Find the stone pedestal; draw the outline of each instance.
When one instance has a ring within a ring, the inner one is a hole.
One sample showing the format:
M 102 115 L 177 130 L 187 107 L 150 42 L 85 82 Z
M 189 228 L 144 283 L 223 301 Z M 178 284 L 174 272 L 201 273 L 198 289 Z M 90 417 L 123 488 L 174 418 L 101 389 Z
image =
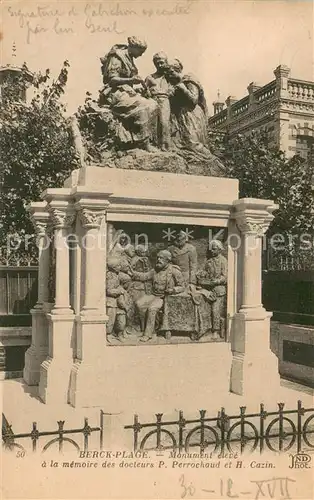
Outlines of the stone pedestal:
M 31 310 L 32 320 L 32 344 L 26 352 L 25 355 L 25 365 L 23 373 L 24 381 L 29 385 L 38 385 L 40 377 L 40 365 L 45 360 L 48 353 L 48 323 L 45 311 L 41 308 L 35 308 Z
M 242 199 L 234 202 L 234 218 L 240 233 L 239 258 L 239 273 L 242 277 L 239 289 L 239 293 L 241 308 L 232 318 L 231 341 L 231 347 L 233 355 L 230 383 L 230 391 L 240 395 L 248 395 L 256 392 L 256 390 L 269 392 L 269 387 L 261 381 L 271 380 L 272 387 L 279 386 L 280 382 L 277 357 L 273 354 L 270 348 L 270 320 L 272 313 L 267 312 L 263 307 L 261 301 L 261 260 L 262 238 L 273 218 L 272 213 L 277 207 L 273 202 L 265 200 Z
M 73 173 L 64 188 L 47 190 L 44 195 L 47 210 L 53 223 L 56 258 L 56 289 L 55 304 L 49 315 L 48 355 L 40 367 L 39 394 L 43 402 L 56 404 L 68 402 L 74 406 L 100 406 L 107 412 L 130 410 L 136 412 L 139 408 L 154 409 L 169 407 L 201 407 L 215 395 L 215 403 L 219 408 L 219 398 L 223 400 L 228 391 L 245 396 L 260 390 L 260 381 L 270 379 L 273 386 L 279 382 L 277 361 L 270 349 L 270 314 L 263 308 L 261 300 L 261 247 L 262 237 L 272 219 L 272 211 L 277 207 L 270 200 L 237 199 L 238 181 L 232 179 L 97 167 L 88 166 Z M 124 223 L 199 226 L 203 228 L 227 228 L 229 236 L 233 236 L 228 248 L 227 321 L 227 342 L 159 345 L 111 345 L 106 342 L 106 241 L 109 224 L 119 225 Z M 46 329 L 40 326 L 40 313 L 34 313 L 33 338 L 38 360 L 40 352 L 37 332 Z M 70 251 L 67 236 L 75 219 L 77 224 L 71 229 L 76 237 L 75 248 Z
M 40 367 L 39 396 L 44 403 L 49 404 L 64 404 L 68 402 L 68 397 L 70 374 L 73 363 L 73 344 L 75 340 L 74 320 L 74 316 L 73 312 L 66 315 L 54 314 L 52 310 L 52 314 L 48 315 L 49 327 L 49 350 L 48 355 L 42 363 Z
M 107 318 L 105 314 L 91 316 L 83 315 L 79 316 L 76 322 L 77 347 L 75 360 L 72 366 L 69 389 L 69 402 L 73 407 L 82 406 L 90 406 L 102 404 L 106 391 L 103 389 L 108 385 L 109 372 L 104 378 L 104 373 L 106 370 L 105 362 L 106 338 L 106 330 L 105 326 Z
M 233 320 L 234 324 L 231 339 L 231 347 L 233 355 L 230 382 L 230 388 L 231 392 L 241 395 L 249 395 L 257 392 L 261 393 L 261 401 L 266 391 L 269 392 L 269 386 L 266 381 L 271 381 L 271 387 L 279 387 L 280 379 L 278 372 L 278 359 L 270 349 L 270 320 L 271 314 L 261 308 L 246 312 L 241 312 L 235 315 Z
M 49 252 L 49 240 L 47 232 L 48 226 L 49 215 L 46 211 L 46 202 L 42 203 L 34 203 L 31 208 L 31 217 L 34 224 L 37 236 L 38 254 L 38 297 L 37 302 L 34 308 L 31 312 L 32 316 L 32 342 L 30 347 L 25 354 L 25 365 L 23 373 L 23 378 L 28 385 L 38 385 L 40 377 L 40 366 L 48 354 L 48 324 L 45 311 L 44 306 L 48 299 Z

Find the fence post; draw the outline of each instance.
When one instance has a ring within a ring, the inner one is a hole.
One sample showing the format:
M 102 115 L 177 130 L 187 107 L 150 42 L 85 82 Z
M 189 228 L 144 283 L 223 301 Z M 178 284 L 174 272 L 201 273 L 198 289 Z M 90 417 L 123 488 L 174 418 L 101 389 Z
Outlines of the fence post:
M 206 410 L 200 410 L 201 431 L 200 442 L 200 455 L 202 456 L 204 452 L 205 448 L 204 433 L 204 421 L 206 413 Z
M 302 408 L 302 403 L 299 399 L 297 404 L 298 406 L 297 429 L 297 451 L 298 453 L 301 452 L 302 446 L 302 417 L 304 414 L 304 408 Z
M 220 427 L 221 435 L 221 453 L 224 453 L 225 441 L 225 425 L 226 417 L 225 410 L 222 406 L 220 414 L 218 417 L 218 422 L 217 422 L 219 429 Z
M 283 415 L 284 403 L 280 403 L 278 404 L 279 410 L 279 451 L 282 451 L 283 441 L 284 437 L 283 436 L 284 432 L 283 427 Z
M 136 452 L 138 449 L 138 434 L 140 431 L 140 425 L 139 421 L 138 416 L 136 413 L 134 416 L 134 423 L 133 427 L 134 437 L 134 451 Z
M 184 417 L 183 412 L 184 411 L 180 410 L 179 415 L 179 423 L 178 421 L 179 427 L 179 452 L 181 453 L 183 449 L 183 430 L 185 426 L 186 423 Z
M 59 441 L 58 439 L 59 447 L 59 452 L 62 453 L 63 449 L 63 430 L 65 421 L 57 421 L 58 425 Z
M 245 414 L 246 408 L 245 406 L 241 406 L 240 409 L 240 417 L 241 421 L 240 425 L 241 431 L 241 439 L 240 443 L 241 447 L 241 455 L 243 451 L 246 443 L 245 434 Z
M 32 451 L 35 452 L 36 452 L 37 446 L 37 441 L 39 437 L 39 433 L 37 427 L 37 422 L 33 422 L 33 426 L 32 431 L 30 437 L 31 435 L 32 443 Z
M 89 436 L 91 433 L 91 429 L 88 423 L 88 418 L 84 418 L 84 426 L 83 430 L 84 438 L 84 451 L 88 451 L 89 437 Z
M 156 420 L 157 434 L 156 439 L 157 437 L 157 445 L 156 450 L 160 451 L 161 449 L 162 451 L 161 440 L 161 427 L 162 423 L 161 422 L 163 414 L 162 413 L 158 413 L 157 415 L 156 413 Z
M 102 452 L 103 448 L 103 444 L 104 426 L 104 414 L 103 410 L 100 410 L 100 449 Z
M 265 438 L 264 433 L 264 426 L 265 420 L 267 416 L 267 413 L 264 408 L 264 404 L 261 403 L 260 406 L 260 453 L 262 453 L 264 448 L 264 442 Z

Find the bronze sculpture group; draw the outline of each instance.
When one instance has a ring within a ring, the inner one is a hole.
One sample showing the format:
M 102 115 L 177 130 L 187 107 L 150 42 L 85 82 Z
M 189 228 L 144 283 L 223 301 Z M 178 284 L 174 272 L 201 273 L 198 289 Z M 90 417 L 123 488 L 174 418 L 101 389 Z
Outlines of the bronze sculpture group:
M 223 254 L 223 246 L 219 240 L 213 240 L 210 245 L 210 254 L 202 269 L 198 269 L 196 246 L 188 242 L 188 235 L 181 230 L 176 237 L 174 244 L 165 249 L 158 251 L 153 265 L 145 247 L 141 245 L 133 246 L 123 231 L 118 231 L 115 246 L 110 250 L 107 262 L 106 299 L 108 320 L 107 327 L 107 336 L 123 343 L 128 341 L 129 335 L 134 334 L 141 343 L 156 339 L 158 332 L 169 341 L 173 333 L 180 335 L 188 333 L 192 341 L 225 339 L 224 320 L 227 283 L 227 261 Z
M 202 166 L 196 175 L 225 175 L 225 167 L 210 151 L 207 144 L 207 108 L 203 87 L 195 76 L 183 73 L 183 65 L 178 59 L 170 60 L 164 52 L 158 52 L 153 57 L 155 71 L 145 78 L 140 77 L 135 62 L 147 49 L 147 43 L 132 35 L 125 44 L 115 44 L 101 60 L 103 85 L 97 102 L 88 97 L 85 112 L 81 115 L 80 126 L 86 131 L 93 148 L 95 144 L 101 165 L 121 168 L 142 168 L 139 164 L 142 158 L 149 169 L 165 169 L 182 164 L 187 165 L 186 173 L 194 173 L 194 167 L 198 162 Z M 224 323 L 227 275 L 227 261 L 222 254 L 223 248 L 218 241 L 212 242 L 211 253 L 203 268 L 199 269 L 196 247 L 188 241 L 188 237 L 182 230 L 177 236 L 174 244 L 152 256 L 142 245 L 132 245 L 122 229 L 116 233 L 116 244 L 108 251 L 106 284 L 107 332 L 108 340 L 113 339 L 124 342 L 135 336 L 141 342 L 151 341 L 160 332 L 168 341 L 173 334 L 187 334 L 195 341 L 208 337 L 214 340 L 224 338 Z M 116 158 L 136 158 L 133 167 L 123 161 L 117 165 Z M 110 164 L 110 159 L 114 158 L 114 165 Z
M 207 108 L 203 88 L 197 78 L 190 74 L 183 74 L 183 64 L 177 59 L 170 61 L 163 51 L 152 56 L 156 71 L 145 78 L 140 77 L 135 62 L 146 51 L 147 43 L 134 36 L 128 38 L 128 43 L 114 45 L 106 55 L 101 58 L 101 69 L 103 80 L 103 85 L 98 101 L 87 100 L 87 114 L 81 122 L 85 128 L 90 128 L 91 121 L 90 117 L 94 116 L 95 122 L 93 126 L 98 130 L 89 133 L 94 141 L 96 136 L 101 149 L 106 150 L 112 148 L 120 152 L 135 149 L 150 152 L 172 152 L 182 157 L 186 162 L 207 162 L 209 173 L 211 166 L 216 175 L 224 175 L 224 167 L 220 160 L 211 153 L 207 145 Z

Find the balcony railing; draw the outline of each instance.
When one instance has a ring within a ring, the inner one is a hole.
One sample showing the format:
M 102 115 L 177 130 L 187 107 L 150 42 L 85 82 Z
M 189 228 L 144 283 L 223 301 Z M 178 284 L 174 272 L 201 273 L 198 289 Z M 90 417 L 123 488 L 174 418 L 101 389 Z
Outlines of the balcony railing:
M 255 101 L 260 104 L 272 98 L 276 95 L 276 81 L 274 80 L 271 82 L 259 89 L 254 93 Z
M 245 97 L 245 98 L 238 101 L 234 104 L 232 105 L 231 109 L 231 113 L 232 117 L 236 117 L 241 114 L 249 110 L 249 97 Z
M 288 93 L 290 98 L 308 101 L 313 101 L 314 99 L 314 83 L 312 82 L 307 82 L 299 80 L 293 79 L 289 79 L 288 84 Z
M 209 127 L 214 127 L 219 126 L 226 122 L 227 122 L 227 109 L 224 109 L 224 110 L 209 119 Z

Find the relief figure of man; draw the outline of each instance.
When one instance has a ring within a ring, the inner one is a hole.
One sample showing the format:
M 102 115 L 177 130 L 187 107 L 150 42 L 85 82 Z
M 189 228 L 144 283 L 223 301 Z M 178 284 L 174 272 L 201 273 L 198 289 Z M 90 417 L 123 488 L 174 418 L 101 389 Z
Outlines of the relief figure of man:
M 149 295 L 145 295 L 136 301 L 136 306 L 139 316 L 143 335 L 140 340 L 145 342 L 151 339 L 155 330 L 156 317 L 158 312 L 162 309 L 166 295 L 170 295 L 182 293 L 185 289 L 183 276 L 179 268 L 171 263 L 172 256 L 168 250 L 163 250 L 158 252 L 156 261 L 155 268 L 145 273 L 137 272 L 133 271 L 132 278 L 136 280 L 147 281 L 151 281 L 152 285 L 152 293 Z
M 218 240 L 213 240 L 210 245 L 209 249 L 210 253 L 210 258 L 205 262 L 204 270 L 197 272 L 197 283 L 213 294 L 215 300 L 211 301 L 212 330 L 214 340 L 222 337 L 221 328 L 221 319 L 227 291 L 227 259 L 222 255 L 223 249 L 223 244 Z
M 188 235 L 184 231 L 180 231 L 176 237 L 173 245 L 169 247 L 172 257 L 172 262 L 179 267 L 183 275 L 186 285 L 192 284 L 196 284 L 197 260 L 197 252 L 195 246 L 188 242 Z
M 130 262 L 131 269 L 136 272 L 140 272 L 145 273 L 151 270 L 152 266 L 149 259 L 147 255 L 147 248 L 143 245 L 137 245 L 135 248 L 135 254 L 132 258 Z M 150 294 L 151 290 L 151 283 L 147 281 L 145 282 L 140 280 L 132 279 L 132 295 L 134 300 L 136 300 L 142 296 L 146 294 Z

